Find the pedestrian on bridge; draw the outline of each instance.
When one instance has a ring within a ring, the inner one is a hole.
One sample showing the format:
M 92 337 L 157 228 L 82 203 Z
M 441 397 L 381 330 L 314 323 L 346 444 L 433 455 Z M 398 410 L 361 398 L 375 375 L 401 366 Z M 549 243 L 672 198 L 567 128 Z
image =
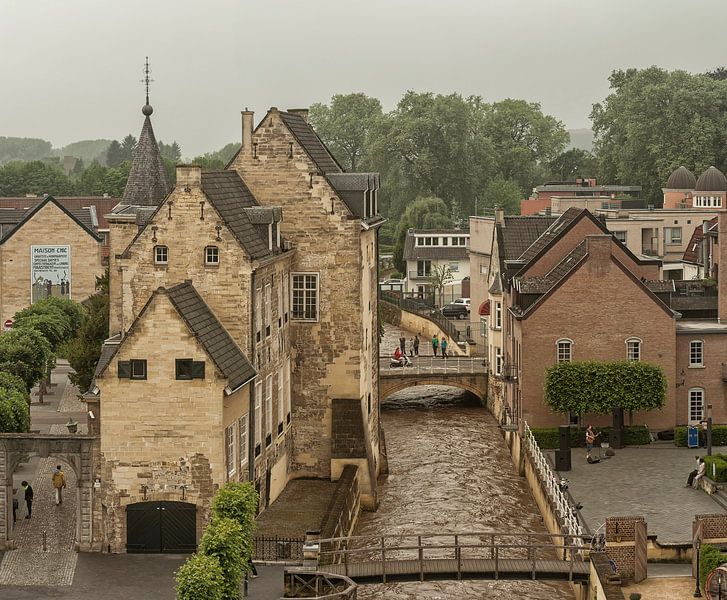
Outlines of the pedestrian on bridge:
M 435 333 L 433 337 L 431 342 L 434 356 L 436 357 L 437 355 L 439 344 L 439 340 L 437 334 Z
M 63 504 L 63 489 L 66 485 L 65 475 L 61 468 L 61 465 L 57 465 L 55 470 L 52 475 L 52 482 L 55 493 L 55 501 L 56 505 Z
M 415 335 L 412 342 L 413 355 L 415 356 L 419 356 L 419 345 L 420 341 L 417 334 L 415 334 Z
M 399 340 L 399 346 L 401 350 L 402 354 L 406 354 L 406 341 L 405 336 L 402 335 Z
M 442 340 L 441 341 L 441 353 L 443 358 L 447 358 L 447 351 L 448 343 L 447 338 L 443 336 Z

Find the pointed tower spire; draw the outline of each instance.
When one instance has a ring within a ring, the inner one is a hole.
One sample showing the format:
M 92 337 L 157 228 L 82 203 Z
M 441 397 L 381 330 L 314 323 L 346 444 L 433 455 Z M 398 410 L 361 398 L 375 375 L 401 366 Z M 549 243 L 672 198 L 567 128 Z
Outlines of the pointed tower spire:
M 137 145 L 134 150 L 130 172 L 122 198 L 121 204 L 141 206 L 158 206 L 171 190 L 166 174 L 163 161 L 160 154 L 150 119 L 153 109 L 149 102 L 149 85 L 151 81 L 148 57 L 146 57 L 144 69 L 144 78 L 141 82 L 145 84 L 146 102 L 142 109 L 142 113 L 145 117 Z

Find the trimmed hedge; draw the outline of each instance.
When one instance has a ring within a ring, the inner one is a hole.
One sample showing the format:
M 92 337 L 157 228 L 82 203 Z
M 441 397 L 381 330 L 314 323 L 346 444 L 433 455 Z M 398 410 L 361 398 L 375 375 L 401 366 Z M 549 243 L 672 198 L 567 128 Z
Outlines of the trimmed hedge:
M 555 449 L 559 448 L 559 428 L 533 428 L 532 432 L 541 449 Z M 643 445 L 651 443 L 648 427 L 641 425 L 636 426 L 625 426 L 624 430 L 624 441 L 626 445 Z M 582 428 L 570 427 L 570 448 L 585 447 L 585 429 Z M 604 427 L 595 429 L 602 433 L 597 439 L 595 443 L 608 442 L 611 427 Z
M 710 572 L 721 565 L 727 562 L 727 554 L 722 553 L 718 548 L 710 544 L 702 544 L 700 548 L 700 569 L 699 576 L 702 589 L 704 589 L 707 577 Z
M 712 446 L 727 446 L 727 425 L 712 425 Z M 675 445 L 679 447 L 687 447 L 687 426 L 679 426 L 675 428 Z M 706 432 L 700 425 L 699 432 L 700 445 L 706 445 Z
M 711 479 L 717 482 L 727 482 L 727 456 L 722 454 L 717 454 L 710 456 L 702 456 L 706 464 L 706 476 Z
M 191 556 L 177 571 L 175 575 L 177 600 L 199 600 L 203 598 L 207 600 L 223 600 L 225 584 L 223 572 L 217 557 L 196 553 Z

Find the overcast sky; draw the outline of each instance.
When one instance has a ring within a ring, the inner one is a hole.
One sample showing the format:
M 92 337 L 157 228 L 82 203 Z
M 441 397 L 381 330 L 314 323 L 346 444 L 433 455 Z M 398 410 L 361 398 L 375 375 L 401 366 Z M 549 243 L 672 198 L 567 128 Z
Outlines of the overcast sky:
M 167 142 L 178 140 L 187 158 L 240 139 L 240 111 L 246 107 L 256 111 L 256 121 L 271 106 L 290 108 L 328 101 L 334 93 L 362 92 L 379 98 L 389 111 L 406 90 L 482 95 L 487 101 L 511 97 L 541 102 L 544 111 L 562 120 L 568 128 L 589 127 L 590 106 L 608 93 L 607 78 L 612 69 L 655 65 L 701 72 L 727 63 L 724 32 L 727 21 L 727 0 L 112 0 L 0 0 L 0 135 L 44 138 L 59 146 L 81 139 L 120 138 L 130 132 L 137 136 L 142 124 L 143 87 L 140 82 L 145 54 L 149 55 L 155 81 L 152 88 L 153 121 L 157 137 Z

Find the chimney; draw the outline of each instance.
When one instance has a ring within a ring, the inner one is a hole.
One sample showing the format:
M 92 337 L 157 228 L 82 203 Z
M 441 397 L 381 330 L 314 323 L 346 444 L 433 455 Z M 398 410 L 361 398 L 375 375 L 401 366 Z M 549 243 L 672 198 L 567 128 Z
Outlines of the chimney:
M 586 247 L 588 258 L 587 268 L 590 273 L 601 276 L 610 271 L 611 265 L 612 237 L 609 233 L 608 235 L 589 235 L 585 237 Z
M 298 108 L 296 109 L 287 109 L 287 112 L 293 115 L 294 115 L 301 117 L 307 124 L 308 122 L 308 117 L 309 109 L 307 108 Z
M 254 112 L 246 109 L 245 111 L 241 111 L 242 119 L 242 154 L 249 157 L 252 153 L 252 144 L 253 122 Z
M 178 188 L 192 186 L 201 186 L 201 167 L 192 165 L 178 165 L 176 168 L 176 187 Z
M 712 266 L 711 274 L 717 278 L 718 302 L 718 319 L 720 323 L 727 323 L 727 211 L 720 211 L 718 215 L 718 231 L 717 242 L 718 248 L 716 252 L 713 251 L 712 264 L 717 263 L 717 267 Z
M 504 209 L 497 207 L 496 207 L 494 211 L 495 217 L 495 224 L 498 225 L 504 225 Z

